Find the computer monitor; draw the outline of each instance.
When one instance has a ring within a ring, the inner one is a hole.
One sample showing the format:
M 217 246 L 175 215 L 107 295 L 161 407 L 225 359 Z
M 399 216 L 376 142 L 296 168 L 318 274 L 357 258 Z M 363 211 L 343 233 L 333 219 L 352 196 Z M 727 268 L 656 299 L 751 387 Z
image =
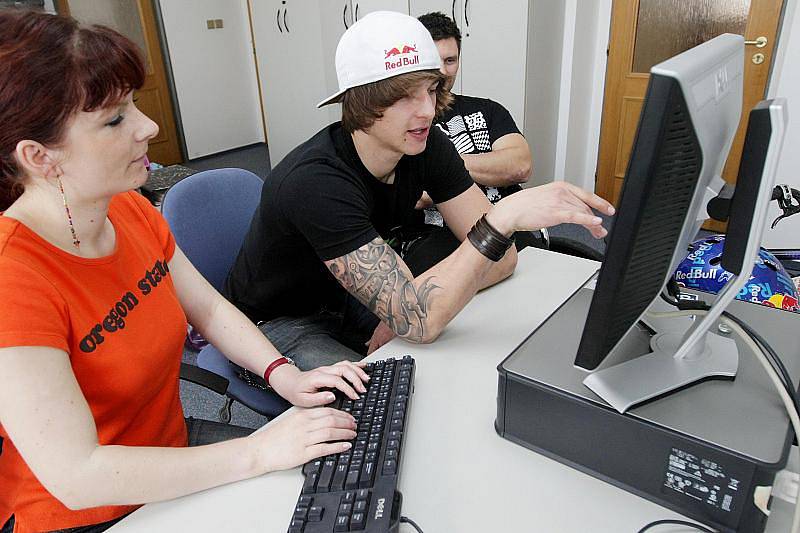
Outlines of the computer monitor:
M 706 217 L 706 205 L 725 184 L 720 176 L 738 126 L 741 112 L 744 59 L 743 37 L 726 33 L 653 67 L 614 223 L 575 361 L 576 366 L 589 370 L 597 369 L 658 298 Z M 594 373 L 583 382 L 621 412 L 640 402 L 706 377 L 735 375 L 738 359 L 734 342 L 706 332 L 748 277 L 735 277 L 719 295 L 709 316 L 681 331 L 677 338 L 652 342 L 653 353 Z M 748 235 L 738 235 L 739 268 L 750 269 L 762 234 L 759 226 L 754 245 L 745 246 Z M 752 214 L 759 192 L 761 172 L 750 170 L 757 175 L 756 191 L 749 187 L 747 204 Z M 751 147 L 769 141 L 750 138 Z M 750 252 L 749 268 L 743 257 L 746 250 Z

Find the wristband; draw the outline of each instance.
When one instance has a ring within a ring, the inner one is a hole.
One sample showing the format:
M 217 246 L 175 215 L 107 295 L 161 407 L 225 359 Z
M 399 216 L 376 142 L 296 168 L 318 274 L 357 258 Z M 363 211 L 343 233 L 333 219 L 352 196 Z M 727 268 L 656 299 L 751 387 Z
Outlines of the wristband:
M 269 364 L 264 373 L 264 380 L 267 386 L 270 386 L 269 379 L 270 375 L 275 369 L 284 364 L 294 364 L 292 360 L 282 356 L 278 358 Z
M 467 236 L 471 244 L 483 255 L 487 258 L 495 262 L 500 261 L 503 257 L 508 249 L 514 244 L 514 239 L 505 236 L 487 222 L 485 215 L 478 220 L 470 231 Z

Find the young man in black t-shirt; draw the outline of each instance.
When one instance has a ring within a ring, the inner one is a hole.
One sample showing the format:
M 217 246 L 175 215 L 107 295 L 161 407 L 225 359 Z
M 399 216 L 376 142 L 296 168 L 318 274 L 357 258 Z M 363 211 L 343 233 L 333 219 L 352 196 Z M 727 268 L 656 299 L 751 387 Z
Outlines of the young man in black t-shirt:
M 532 161 L 530 148 L 507 109 L 491 99 L 453 94 L 453 103 L 442 115 L 436 118 L 435 125 L 447 135 L 464 161 L 471 176 L 492 204 L 511 194 L 522 190 L 520 184 L 525 183 L 531 175 Z M 446 226 L 442 217 L 427 194 L 423 194 L 416 207 L 424 210 L 424 225 L 407 232 L 414 240 L 405 250 L 404 259 L 413 273 L 423 272 L 452 252 L 461 243 Z M 459 28 L 451 18 L 439 11 L 420 16 L 419 20 L 432 35 L 442 61 L 442 71 L 446 78 L 445 85 L 450 90 L 454 85 L 460 64 L 461 36 Z M 525 246 L 544 243 L 540 234 L 526 232 L 515 236 L 518 251 Z
M 521 229 L 535 229 L 564 222 L 582 223 L 600 238 L 605 232 L 589 206 L 611 213 L 614 209 L 601 198 L 564 183 L 520 192 L 493 207 L 471 179 L 452 143 L 432 122 L 451 100 L 441 72 L 439 54 L 428 31 L 414 18 L 394 12 L 375 12 L 364 17 L 345 32 L 337 47 L 336 62 L 340 91 L 321 103 L 342 102 L 342 121 L 326 128 L 288 154 L 265 180 L 260 204 L 226 285 L 227 296 L 255 322 L 281 352 L 294 357 L 303 369 L 343 359 L 356 360 L 398 335 L 412 342 L 431 342 L 477 291 L 512 274 L 517 255 L 508 236 Z M 453 233 L 463 242 L 448 258 L 426 272 L 415 277 L 387 242 L 394 230 L 410 221 L 423 190 L 427 191 Z

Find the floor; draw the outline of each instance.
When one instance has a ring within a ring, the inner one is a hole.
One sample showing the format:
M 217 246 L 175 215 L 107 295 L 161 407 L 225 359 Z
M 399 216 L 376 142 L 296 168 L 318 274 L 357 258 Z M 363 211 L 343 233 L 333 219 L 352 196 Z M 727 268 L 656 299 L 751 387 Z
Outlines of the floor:
M 267 176 L 271 170 L 270 160 L 267 145 L 262 143 L 252 145 L 193 160 L 183 163 L 184 166 L 200 171 L 204 170 L 233 167 L 246 169 L 263 178 Z

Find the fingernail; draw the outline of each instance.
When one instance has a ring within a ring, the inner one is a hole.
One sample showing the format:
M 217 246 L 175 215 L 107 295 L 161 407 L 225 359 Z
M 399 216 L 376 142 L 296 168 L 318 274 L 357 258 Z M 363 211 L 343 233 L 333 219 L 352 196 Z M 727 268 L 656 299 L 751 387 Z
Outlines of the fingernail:
M 343 450 L 347 450 L 351 448 L 352 444 L 349 442 L 344 442 L 342 446 Z
M 602 223 L 602 218 L 598 217 L 594 217 L 593 219 L 594 223 L 598 224 Z
M 608 208 L 608 214 L 613 215 L 615 212 L 615 208 L 613 206 Z
M 326 396 L 327 399 L 332 401 L 335 400 L 335 394 L 331 393 L 328 393 Z

